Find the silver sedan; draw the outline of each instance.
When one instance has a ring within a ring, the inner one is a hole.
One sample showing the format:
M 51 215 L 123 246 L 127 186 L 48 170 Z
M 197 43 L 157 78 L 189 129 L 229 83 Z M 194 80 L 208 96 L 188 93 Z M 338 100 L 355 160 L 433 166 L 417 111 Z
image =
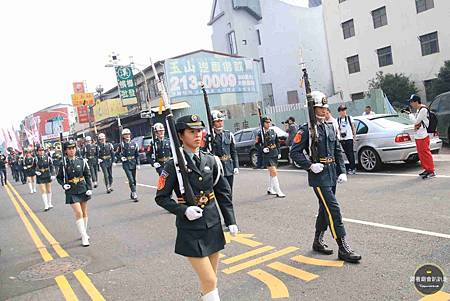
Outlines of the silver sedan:
M 356 129 L 355 157 L 362 169 L 366 171 L 375 171 L 381 168 L 384 163 L 397 161 L 412 162 L 416 162 L 419 160 L 414 137 L 414 124 L 408 119 L 395 115 L 385 115 L 379 114 L 377 115 L 361 116 L 353 117 Z M 431 136 L 430 145 L 431 153 L 438 153 L 442 147 L 442 141 L 436 133 Z

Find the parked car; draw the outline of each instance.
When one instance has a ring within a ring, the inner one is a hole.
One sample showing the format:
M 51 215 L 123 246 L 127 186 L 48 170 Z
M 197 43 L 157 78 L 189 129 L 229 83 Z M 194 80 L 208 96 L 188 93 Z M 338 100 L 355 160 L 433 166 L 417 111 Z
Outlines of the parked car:
M 379 115 L 358 116 L 354 118 L 356 130 L 355 158 L 363 170 L 371 172 L 380 169 L 383 163 L 396 161 L 413 162 L 418 162 L 418 158 L 416 146 L 414 138 L 414 123 L 408 119 L 397 115 L 377 114 Z M 430 140 L 430 148 L 433 153 L 438 153 L 442 147 L 442 141 L 436 132 Z
M 437 130 L 441 139 L 447 143 L 450 143 L 450 90 L 449 92 L 443 93 L 437 96 L 436 97 L 431 104 L 431 110 L 435 112 L 438 120 Z
M 240 163 L 249 163 L 255 168 L 257 161 L 257 150 L 255 146 L 255 142 L 256 136 L 260 128 L 255 126 L 255 128 L 251 128 L 240 130 L 235 133 L 234 134 L 236 142 L 236 148 L 238 155 Z M 288 134 L 277 126 L 270 127 L 277 133 L 280 143 L 281 156 L 281 160 L 289 161 L 289 147 L 285 144 Z
M 131 141 L 137 143 L 137 144 L 139 148 L 139 157 L 140 161 L 143 165 L 145 163 L 149 163 L 149 162 L 147 154 L 149 150 L 149 146 L 152 142 L 152 137 L 150 136 L 136 136 L 138 137 L 134 137 Z

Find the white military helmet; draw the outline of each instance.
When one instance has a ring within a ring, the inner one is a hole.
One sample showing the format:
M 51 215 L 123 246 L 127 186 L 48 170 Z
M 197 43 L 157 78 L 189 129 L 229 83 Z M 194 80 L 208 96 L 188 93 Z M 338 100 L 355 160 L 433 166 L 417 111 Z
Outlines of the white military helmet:
M 161 123 L 155 123 L 153 127 L 155 131 L 164 131 L 165 129 L 163 124 Z
M 314 107 L 318 107 L 327 108 L 329 107 L 328 102 L 327 96 L 323 93 L 319 91 L 313 91 L 312 90 L 311 95 L 314 101 Z
M 223 113 L 218 110 L 213 110 L 212 112 L 211 110 L 212 119 L 213 121 L 224 120 L 224 116 Z
M 92 141 L 92 140 L 91 136 L 86 136 L 85 139 L 87 141 Z
M 98 137 L 100 139 L 106 139 L 106 137 L 104 133 L 100 133 Z
M 130 134 L 131 136 L 131 131 L 127 128 L 126 128 L 122 130 L 122 135 L 125 135 Z

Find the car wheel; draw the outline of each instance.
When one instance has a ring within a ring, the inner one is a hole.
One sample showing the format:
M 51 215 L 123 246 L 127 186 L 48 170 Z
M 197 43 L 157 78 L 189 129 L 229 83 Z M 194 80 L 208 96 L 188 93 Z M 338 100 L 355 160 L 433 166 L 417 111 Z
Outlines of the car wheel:
M 258 157 L 257 159 L 257 154 L 256 150 L 252 150 L 250 153 L 250 162 L 252 166 L 252 167 L 256 167 L 257 165 Z
M 359 153 L 359 163 L 361 167 L 364 171 L 372 172 L 377 170 L 381 167 L 382 163 L 377 153 L 374 149 L 367 147 L 362 149 Z

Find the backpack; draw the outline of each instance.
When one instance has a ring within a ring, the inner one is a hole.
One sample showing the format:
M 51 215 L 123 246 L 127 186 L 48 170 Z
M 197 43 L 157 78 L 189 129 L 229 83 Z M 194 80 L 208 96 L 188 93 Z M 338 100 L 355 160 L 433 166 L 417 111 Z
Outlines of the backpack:
M 428 113 L 428 116 L 429 124 L 427 128 L 423 122 L 422 121 L 423 126 L 427 129 L 427 133 L 432 133 L 436 132 L 437 128 L 438 120 L 436 115 L 435 112 L 432 111 L 428 108 L 430 107 L 423 107 L 420 109 L 424 108 L 426 109 Z

